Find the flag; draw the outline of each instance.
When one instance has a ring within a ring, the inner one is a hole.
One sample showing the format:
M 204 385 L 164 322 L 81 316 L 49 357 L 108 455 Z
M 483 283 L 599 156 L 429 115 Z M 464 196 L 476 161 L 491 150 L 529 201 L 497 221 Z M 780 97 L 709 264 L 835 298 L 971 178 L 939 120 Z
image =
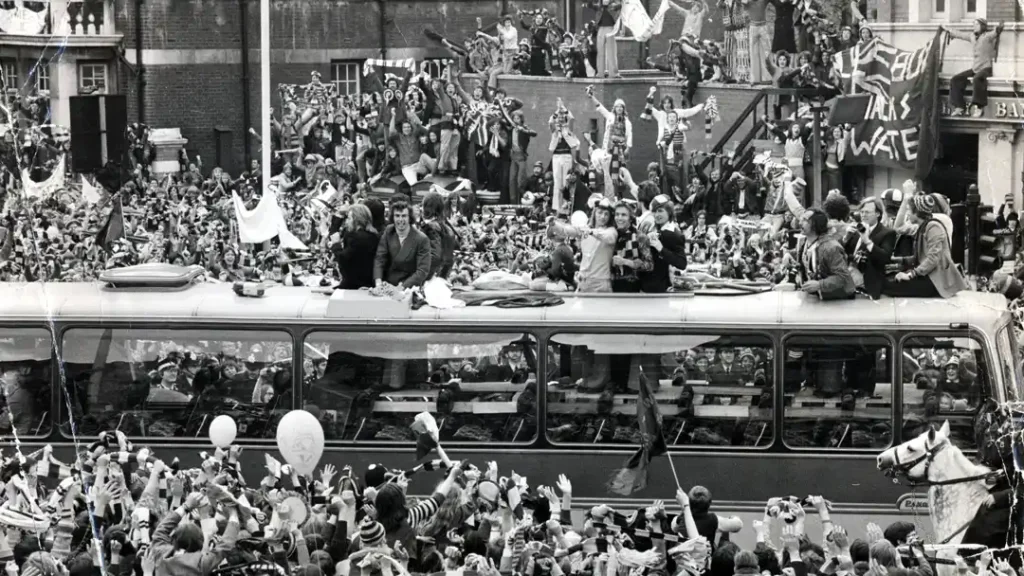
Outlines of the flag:
M 667 446 L 663 433 L 661 415 L 645 374 L 641 371 L 639 381 L 639 389 L 637 405 L 637 419 L 641 440 L 641 447 L 626 462 L 624 466 L 613 475 L 608 484 L 609 491 L 619 495 L 628 496 L 647 487 L 648 467 L 653 458 L 667 452 Z
M 101 195 L 98 187 L 91 184 L 84 175 L 81 177 L 82 185 L 82 196 L 89 205 L 95 205 L 100 201 Z
M 410 428 L 417 434 L 416 457 L 416 461 L 420 461 L 439 445 L 439 430 L 435 418 L 428 412 L 423 412 L 416 416 L 413 423 Z
M 928 174 L 936 155 L 938 122 L 941 111 L 938 98 L 938 76 L 943 45 L 941 31 L 936 31 L 935 37 L 923 47 L 913 51 L 902 50 L 883 42 L 876 37 L 833 55 L 833 69 L 841 79 L 843 93 L 855 95 L 836 98 L 831 117 L 842 118 L 852 125 L 844 162 L 853 165 L 875 165 L 915 171 L 919 177 Z M 869 95 L 865 106 L 863 94 Z
M 120 197 L 114 199 L 114 204 L 106 222 L 101 228 L 97 234 L 96 243 L 108 252 L 112 251 L 112 247 L 115 242 L 125 236 L 125 227 L 123 209 Z
M 625 0 L 621 8 L 618 34 L 622 33 L 623 26 L 633 34 L 635 40 L 639 42 L 645 42 L 662 32 L 665 16 L 669 8 L 669 0 L 662 0 L 662 4 L 652 19 L 648 14 L 646 9 L 640 0 Z
M 920 143 L 915 168 L 915 175 L 918 180 L 923 181 L 929 174 L 935 159 L 938 154 L 939 125 L 942 109 L 939 99 L 939 74 L 942 63 L 943 32 L 941 27 L 936 33 L 930 44 L 924 76 L 922 83 L 922 98 L 921 117 L 918 136 Z
M 327 179 L 321 181 L 316 190 L 316 194 L 314 201 L 318 203 L 320 209 L 328 209 L 333 206 L 338 192 Z
M 254 210 L 247 210 L 238 194 L 232 191 L 232 196 L 240 242 L 250 244 L 258 244 L 277 236 L 283 249 L 306 250 L 306 246 L 288 230 L 283 213 L 278 203 L 277 196 L 269 187 Z
M 53 169 L 50 176 L 45 180 L 41 182 L 36 182 L 32 180 L 28 170 L 23 169 L 21 175 L 23 192 L 25 196 L 38 199 L 47 197 L 64 188 L 65 180 L 65 157 L 62 155 Z

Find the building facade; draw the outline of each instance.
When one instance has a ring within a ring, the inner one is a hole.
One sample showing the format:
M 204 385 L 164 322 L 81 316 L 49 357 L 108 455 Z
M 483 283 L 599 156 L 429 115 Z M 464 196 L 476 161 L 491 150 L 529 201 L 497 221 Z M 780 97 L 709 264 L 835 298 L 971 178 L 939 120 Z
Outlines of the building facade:
M 71 126 L 71 98 L 81 96 L 121 95 L 126 98 L 128 122 L 143 122 L 153 128 L 180 128 L 191 156 L 200 155 L 207 170 L 218 165 L 235 173 L 245 168 L 248 157 L 258 158 L 258 143 L 248 136 L 248 127 L 259 129 L 259 45 L 260 31 L 258 0 L 6 0 L 0 3 L 0 66 L 8 86 L 16 86 L 21 96 L 44 95 L 49 102 L 52 124 Z
M 943 81 L 941 96 L 944 108 L 940 139 L 941 154 L 929 182 L 930 186 L 945 193 L 955 200 L 962 198 L 967 185 L 976 181 L 984 203 L 1000 206 L 1008 193 L 1014 195 L 1017 206 L 1021 205 L 1024 173 L 1024 101 L 1019 82 L 1024 76 L 1024 26 L 1021 3 L 1011 0 L 869 0 L 869 18 L 875 21 L 870 26 L 883 40 L 906 50 L 919 47 L 932 38 L 939 24 L 969 34 L 976 18 L 985 18 L 991 27 L 1000 22 L 1005 23 L 989 88 L 990 102 L 981 118 L 949 117 L 948 80 L 954 75 L 971 67 L 971 46 L 967 42 L 952 40 L 945 48 L 941 74 Z M 875 191 L 898 186 L 909 175 L 898 170 L 874 169 L 870 187 Z

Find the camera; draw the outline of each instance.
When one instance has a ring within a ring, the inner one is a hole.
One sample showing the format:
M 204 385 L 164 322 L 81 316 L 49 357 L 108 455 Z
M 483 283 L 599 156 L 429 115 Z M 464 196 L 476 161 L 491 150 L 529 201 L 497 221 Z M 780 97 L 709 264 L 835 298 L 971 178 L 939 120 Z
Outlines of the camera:
M 862 233 L 866 232 L 866 227 L 862 222 L 858 222 L 860 223 L 857 223 L 856 228 L 858 232 Z

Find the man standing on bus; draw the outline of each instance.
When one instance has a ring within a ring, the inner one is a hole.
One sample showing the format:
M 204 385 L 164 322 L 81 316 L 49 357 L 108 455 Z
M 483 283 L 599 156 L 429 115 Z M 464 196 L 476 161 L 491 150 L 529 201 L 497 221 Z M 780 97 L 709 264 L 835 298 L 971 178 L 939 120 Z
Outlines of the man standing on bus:
M 853 299 L 855 292 L 855 283 L 849 270 L 845 251 L 840 243 L 829 234 L 829 220 L 827 215 L 816 207 L 806 211 L 801 218 L 802 229 L 805 239 L 800 256 L 801 269 L 803 280 L 801 290 L 806 293 L 818 295 L 821 300 Z
M 380 239 L 374 263 L 374 283 L 379 287 L 385 282 L 403 289 L 419 286 L 425 282 L 430 266 L 430 245 L 427 236 L 412 225 L 412 215 L 409 205 L 402 200 L 391 204 L 391 223 L 385 230 Z
M 891 260 L 896 241 L 895 231 L 881 223 L 881 219 L 884 215 L 884 205 L 881 199 L 873 196 L 862 201 L 859 211 L 861 220 L 855 229 L 851 227 L 846 240 L 847 254 L 862 277 L 862 287 L 871 298 L 876 300 L 880 297 L 886 274 L 886 267 Z

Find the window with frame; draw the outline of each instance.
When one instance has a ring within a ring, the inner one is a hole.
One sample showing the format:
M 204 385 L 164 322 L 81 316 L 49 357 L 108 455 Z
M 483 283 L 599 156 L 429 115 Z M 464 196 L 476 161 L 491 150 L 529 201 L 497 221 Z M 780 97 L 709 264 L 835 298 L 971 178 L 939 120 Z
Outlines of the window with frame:
M 670 446 L 708 446 L 769 447 L 774 440 L 773 351 L 771 339 L 765 336 L 743 335 L 557 334 L 551 338 L 548 349 L 548 378 L 546 428 L 549 440 L 556 443 L 617 444 L 638 444 L 640 435 L 637 423 L 637 397 L 641 375 L 648 381 L 659 407 L 666 443 Z
M 989 368 L 981 343 L 967 336 L 959 337 L 915 335 L 905 339 L 902 346 L 903 360 L 903 439 L 917 437 L 930 423 L 939 426 L 946 421 L 950 422 L 952 442 L 962 449 L 976 449 L 973 422 L 976 411 L 983 401 L 991 395 L 992 385 Z
M 436 416 L 441 442 L 528 443 L 534 439 L 537 429 L 537 340 L 521 333 L 402 332 L 396 333 L 318 332 L 310 335 L 304 345 L 304 403 L 319 408 L 326 439 L 340 441 L 416 442 L 416 437 L 409 427 L 418 413 L 429 412 Z
M 49 434 L 52 420 L 50 416 L 52 392 L 51 363 L 53 344 L 52 336 L 48 330 L 37 328 L 5 328 L 0 333 L 0 409 L 0 434 L 12 436 L 12 427 L 20 437 L 43 436 Z
M 1 61 L 0 62 L 0 70 L 2 70 L 5 89 L 12 89 L 19 90 L 21 86 L 19 81 L 17 61 L 10 59 L 6 59 Z
M 332 62 L 331 69 L 331 80 L 336 87 L 338 96 L 347 96 L 356 95 L 361 92 L 362 72 L 362 64 L 358 62 Z
M 947 9 L 946 4 L 946 0 L 932 0 L 933 14 L 945 14 Z
M 37 92 L 48 92 L 50 89 L 50 72 L 48 63 L 41 62 L 34 66 L 33 73 L 35 81 L 35 85 Z
M 978 4 L 977 0 L 966 0 L 966 7 L 965 9 L 967 14 L 972 16 L 977 14 L 978 8 Z
M 118 429 L 131 436 L 206 438 L 212 417 L 227 413 L 236 420 L 239 438 L 274 438 L 279 417 L 291 409 L 291 338 L 286 332 L 200 329 L 151 329 L 134 327 L 123 329 L 73 329 L 66 332 L 63 341 L 63 356 L 68 397 L 79 434 L 94 435 L 104 430 Z M 69 435 L 68 414 L 63 414 L 63 431 Z
M 97 63 L 80 63 L 78 67 L 79 87 L 79 92 L 83 94 L 103 94 L 107 93 L 108 85 L 108 67 L 106 63 L 99 62 Z
M 837 449 L 880 449 L 890 446 L 892 439 L 893 396 L 892 387 L 892 347 L 887 339 L 878 337 L 817 334 L 790 336 L 784 343 L 785 356 L 783 362 L 785 407 L 784 411 L 783 440 L 791 448 Z

